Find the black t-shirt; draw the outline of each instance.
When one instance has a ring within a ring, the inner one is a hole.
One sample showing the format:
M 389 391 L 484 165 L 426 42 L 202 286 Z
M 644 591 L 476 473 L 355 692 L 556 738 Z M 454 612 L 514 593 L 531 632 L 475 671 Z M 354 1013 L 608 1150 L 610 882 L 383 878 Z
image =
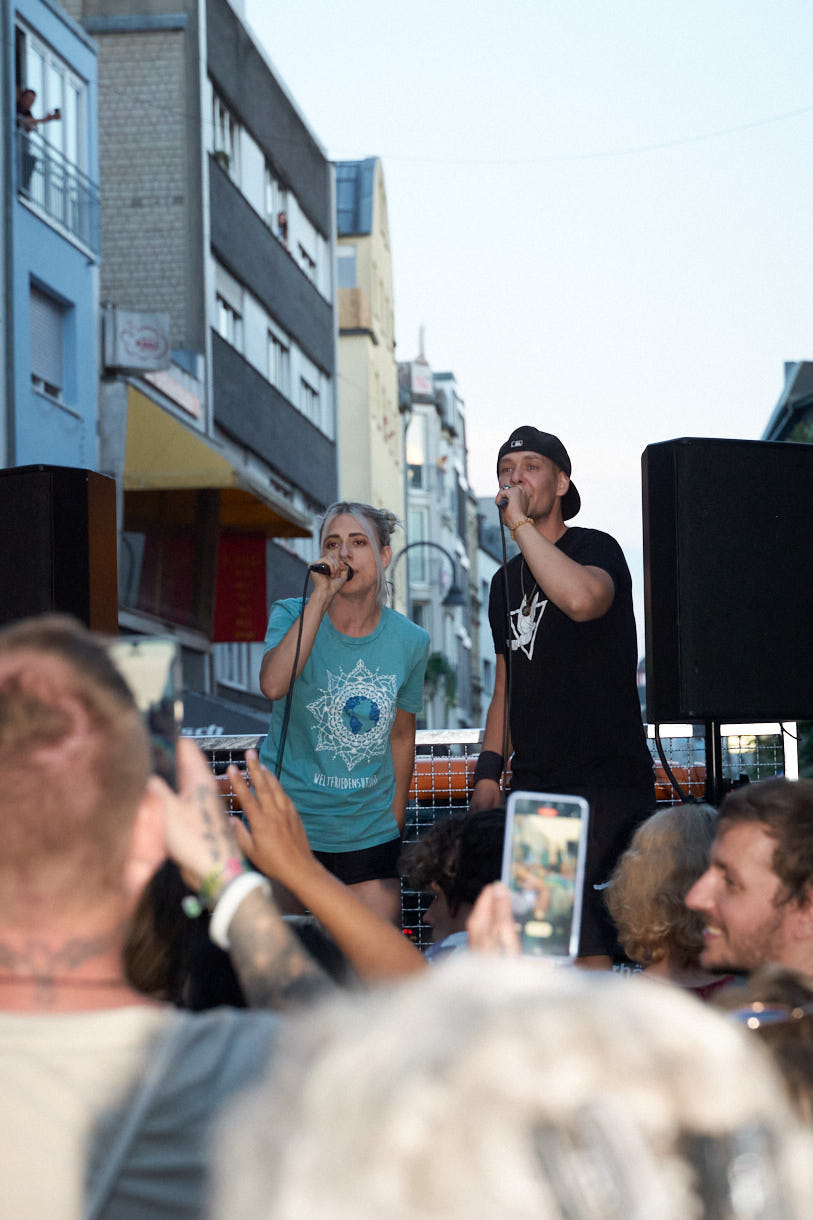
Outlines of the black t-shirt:
M 534 779 L 532 787 L 556 792 L 557 786 L 598 785 L 618 787 L 652 783 L 652 762 L 645 738 L 637 690 L 637 642 L 629 571 L 619 544 L 605 532 L 571 526 L 555 545 L 567 556 L 582 565 L 596 566 L 608 572 L 616 588 L 612 606 L 602 618 L 580 623 L 567 618 L 540 590 L 521 554 L 507 564 L 512 639 L 510 724 L 515 772 Z M 506 619 L 502 569 L 492 579 L 489 614 L 496 654 L 506 656 Z M 523 585 L 531 613 L 522 615 Z

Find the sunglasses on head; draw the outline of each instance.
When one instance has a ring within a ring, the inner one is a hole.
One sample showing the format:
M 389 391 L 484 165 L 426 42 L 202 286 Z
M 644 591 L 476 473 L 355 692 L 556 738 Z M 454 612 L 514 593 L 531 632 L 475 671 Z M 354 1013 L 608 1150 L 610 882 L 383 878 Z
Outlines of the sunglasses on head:
M 813 1012 L 813 1003 L 802 1005 L 793 1005 L 770 1002 L 755 1001 L 749 1005 L 731 1011 L 727 1014 L 750 1029 L 758 1029 L 762 1026 L 796 1021 L 800 1020 Z

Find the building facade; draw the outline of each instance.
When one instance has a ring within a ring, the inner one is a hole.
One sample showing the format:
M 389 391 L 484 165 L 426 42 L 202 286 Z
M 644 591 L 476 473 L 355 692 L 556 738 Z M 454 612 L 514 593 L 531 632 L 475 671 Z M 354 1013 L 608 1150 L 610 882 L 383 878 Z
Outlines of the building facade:
M 407 533 L 409 552 L 395 570 L 395 586 L 407 584 L 410 616 L 430 633 L 431 645 L 427 676 L 423 727 L 433 729 L 477 726 L 482 714 L 477 668 L 480 629 L 476 567 L 477 541 L 477 505 L 468 483 L 464 401 L 452 373 L 433 373 L 422 351 L 416 360 L 399 364 L 399 377 L 406 422 L 405 440 L 408 488 Z
M 127 0 L 73 0 L 71 6 L 99 48 L 102 289 L 106 317 L 120 338 L 122 314 L 134 313 L 140 343 L 145 319 L 166 318 L 166 337 L 158 324 L 146 338 L 168 350 L 148 372 L 107 340 L 101 403 L 101 469 L 116 476 L 121 487 L 120 624 L 132 632 L 174 632 L 182 643 L 187 688 L 266 712 L 257 682 L 267 604 L 276 597 L 300 594 L 315 550 L 315 520 L 338 492 L 336 430 L 335 198 L 332 166 L 251 31 L 227 0 L 148 0 L 135 11 Z M 232 721 L 213 712 L 205 727 L 229 728 Z
M 480 624 L 477 672 L 476 681 L 479 686 L 483 722 L 493 693 L 495 674 L 495 651 L 488 613 L 490 590 L 493 578 L 503 565 L 503 541 L 507 561 L 519 552 L 518 544 L 511 541 L 508 531 L 501 529 L 499 513 L 492 497 L 480 497 L 477 502 L 478 538 L 477 563 L 478 612 Z
M 94 41 L 62 7 L 51 0 L 19 0 L 15 6 L 4 5 L 4 49 L 2 79 L 4 148 L 2 179 L 5 225 L 2 264 L 4 297 L 2 419 L 0 434 L 0 465 L 8 467 L 43 464 L 98 468 L 98 401 L 97 318 L 99 287 L 99 218 L 97 104 L 97 56 Z
M 338 309 L 339 313 L 339 441 L 341 498 L 388 508 L 403 520 L 405 511 L 404 451 L 398 395 L 398 378 L 395 350 L 392 274 L 386 195 L 381 161 L 375 157 L 336 164 Z M 405 598 L 399 595 L 395 608 L 405 611 Z

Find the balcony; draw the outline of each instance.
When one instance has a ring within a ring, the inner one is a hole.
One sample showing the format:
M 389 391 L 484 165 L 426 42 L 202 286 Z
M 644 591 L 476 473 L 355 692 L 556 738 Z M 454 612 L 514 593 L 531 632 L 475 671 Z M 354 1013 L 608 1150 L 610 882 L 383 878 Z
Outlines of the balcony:
M 75 165 L 54 148 L 37 132 L 27 132 L 18 128 L 16 137 L 17 192 L 21 199 L 28 202 L 93 253 L 98 255 L 100 247 L 99 188 Z

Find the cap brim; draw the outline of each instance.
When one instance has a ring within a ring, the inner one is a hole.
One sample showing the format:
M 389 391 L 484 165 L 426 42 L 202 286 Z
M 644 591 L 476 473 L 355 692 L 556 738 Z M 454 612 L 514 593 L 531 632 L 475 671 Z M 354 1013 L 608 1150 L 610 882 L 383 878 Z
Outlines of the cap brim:
M 568 490 L 562 498 L 562 516 L 564 520 L 568 520 L 577 515 L 581 507 L 581 502 L 579 493 L 572 481 L 569 484 Z

